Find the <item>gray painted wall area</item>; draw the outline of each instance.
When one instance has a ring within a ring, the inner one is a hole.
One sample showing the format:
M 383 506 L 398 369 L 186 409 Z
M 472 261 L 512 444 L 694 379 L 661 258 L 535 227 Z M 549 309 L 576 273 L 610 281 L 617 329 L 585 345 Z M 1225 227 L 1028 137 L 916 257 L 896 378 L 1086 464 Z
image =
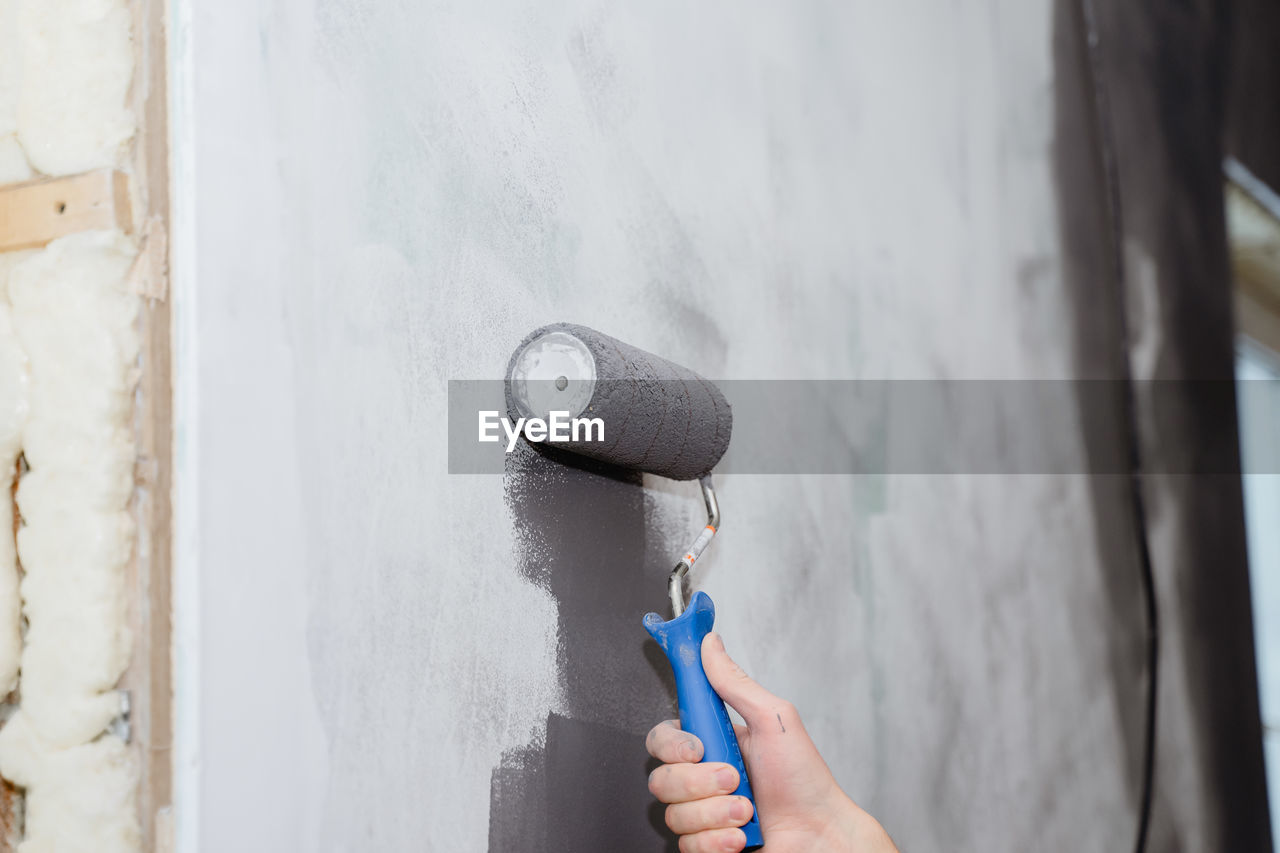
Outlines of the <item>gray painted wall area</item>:
M 1106 200 L 1091 189 L 1087 128 L 1069 117 L 1082 103 L 1072 18 L 1047 0 L 674 3 L 192 0 L 196 334 L 188 353 L 198 417 L 179 469 L 196 483 L 199 511 L 198 786 L 201 851 L 660 851 L 672 849 L 645 788 L 644 731 L 673 712 L 669 679 L 639 620 L 665 604 L 664 575 L 702 518 L 696 485 L 570 469 L 523 449 L 500 476 L 449 476 L 444 439 L 448 379 L 500 378 L 512 349 L 533 327 L 561 320 L 586 324 L 717 379 L 1066 378 L 1091 369 L 1074 282 L 1106 266 L 1104 238 L 1086 232 Z M 722 479 L 723 531 L 695 575 L 716 601 L 729 650 L 762 682 L 795 702 L 842 785 L 910 851 L 1115 851 L 1131 846 L 1139 791 L 1144 681 L 1143 615 L 1129 527 L 1112 484 L 1083 476 L 735 476 Z M 1178 807 L 1212 797 L 1189 783 L 1163 796 L 1188 850 L 1211 849 L 1199 810 Z M 1195 745 L 1191 728 L 1175 731 L 1170 749 Z

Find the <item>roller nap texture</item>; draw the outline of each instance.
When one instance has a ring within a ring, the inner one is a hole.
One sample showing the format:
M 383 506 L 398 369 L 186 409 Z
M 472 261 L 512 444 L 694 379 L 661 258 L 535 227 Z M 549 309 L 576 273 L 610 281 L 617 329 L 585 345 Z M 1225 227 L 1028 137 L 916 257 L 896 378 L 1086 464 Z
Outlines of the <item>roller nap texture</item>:
M 516 349 L 508 366 L 507 407 L 511 417 L 547 417 L 550 411 L 567 411 L 570 417 L 600 418 L 604 425 L 604 441 L 567 441 L 555 441 L 554 446 L 595 460 L 679 480 L 694 479 L 710 471 L 728 448 L 732 425 L 731 408 L 718 387 L 688 369 L 580 324 L 557 323 L 534 330 Z

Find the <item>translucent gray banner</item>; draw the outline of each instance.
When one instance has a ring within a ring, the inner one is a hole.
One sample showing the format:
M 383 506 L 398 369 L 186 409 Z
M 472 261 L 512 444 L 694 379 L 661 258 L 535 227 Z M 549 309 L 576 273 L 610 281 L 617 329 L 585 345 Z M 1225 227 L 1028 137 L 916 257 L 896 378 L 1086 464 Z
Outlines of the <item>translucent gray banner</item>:
M 1195 474 L 1280 473 L 1280 383 L 1264 380 L 1147 381 L 1128 386 L 1119 380 L 734 380 L 715 382 L 732 405 L 733 427 L 728 451 L 715 468 L 717 474 L 1121 474 L 1130 473 L 1129 390 L 1137 401 L 1142 469 L 1146 473 Z M 515 424 L 515 414 L 507 411 L 505 380 L 450 380 L 449 385 L 449 473 L 496 474 L 503 472 L 511 434 L 490 416 L 490 441 L 480 441 L 480 412 L 493 412 Z M 1243 466 L 1235 443 L 1237 407 L 1273 425 L 1274 440 L 1248 448 Z M 615 423 L 603 423 L 604 441 L 611 441 L 632 417 L 664 418 L 666 413 L 645 410 L 646 400 L 666 398 L 632 382 L 623 390 L 635 401 Z M 679 440 L 677 429 L 666 428 L 662 440 Z M 597 393 L 610 393 L 606 382 Z

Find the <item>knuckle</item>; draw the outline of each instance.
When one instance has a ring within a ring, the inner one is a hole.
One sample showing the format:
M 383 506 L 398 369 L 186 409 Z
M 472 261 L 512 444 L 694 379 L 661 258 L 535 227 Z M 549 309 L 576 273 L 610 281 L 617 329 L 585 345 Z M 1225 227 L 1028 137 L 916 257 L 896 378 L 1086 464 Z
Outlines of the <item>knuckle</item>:
M 704 768 L 704 772 L 700 775 L 698 787 L 703 797 L 713 796 L 720 793 L 723 786 L 721 773 L 731 770 L 736 777 L 736 769 L 730 765 L 721 763 L 698 766 Z
M 650 774 L 648 780 L 648 788 L 651 794 L 655 797 L 661 799 L 662 795 L 662 790 L 661 777 L 663 773 L 667 768 L 665 766 L 654 769 Z
M 669 764 L 664 764 L 655 769 L 650 776 L 649 789 L 655 798 L 664 803 L 678 803 L 689 799 L 690 782 L 687 775 L 681 772 L 679 767 Z
M 741 846 L 733 847 L 730 842 L 741 832 L 721 829 L 696 832 L 680 836 L 679 849 L 681 853 L 712 853 L 712 851 L 741 850 Z
M 710 849 L 707 844 L 707 836 L 700 834 L 692 835 L 680 835 L 680 853 L 710 853 Z
M 646 748 L 650 755 L 669 764 L 675 760 L 672 756 L 677 754 L 680 736 L 679 731 L 673 721 L 665 721 L 652 728 L 646 737 Z
M 721 797 L 699 801 L 696 818 L 698 829 L 703 830 L 712 830 L 722 828 L 730 825 L 731 813 L 729 798 Z
M 721 808 L 721 804 L 711 799 L 703 799 L 667 806 L 665 818 L 668 827 L 674 832 L 681 835 L 693 834 L 728 825 L 723 822 L 728 810 Z

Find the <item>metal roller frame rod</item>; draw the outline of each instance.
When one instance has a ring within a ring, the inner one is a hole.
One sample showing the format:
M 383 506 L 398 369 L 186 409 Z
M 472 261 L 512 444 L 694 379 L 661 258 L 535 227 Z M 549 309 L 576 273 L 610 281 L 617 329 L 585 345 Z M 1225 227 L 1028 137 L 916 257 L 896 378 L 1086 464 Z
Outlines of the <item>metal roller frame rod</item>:
M 720 516 L 718 503 L 710 474 L 700 477 L 699 482 L 706 507 L 708 517 L 707 524 L 684 555 L 671 572 L 668 582 L 669 595 L 672 605 L 673 617 L 679 617 L 685 609 L 684 578 L 704 551 L 715 535 L 720 524 Z

